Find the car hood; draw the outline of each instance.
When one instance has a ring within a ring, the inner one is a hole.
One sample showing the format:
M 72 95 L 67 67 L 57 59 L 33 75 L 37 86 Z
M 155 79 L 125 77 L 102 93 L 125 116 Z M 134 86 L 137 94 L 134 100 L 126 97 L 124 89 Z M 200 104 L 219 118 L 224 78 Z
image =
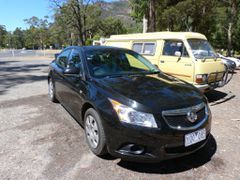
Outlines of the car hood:
M 109 92 L 113 92 L 113 98 L 125 104 L 129 105 L 129 99 L 137 104 L 137 108 L 143 109 L 147 109 L 151 111 L 157 111 L 171 109 L 176 109 L 180 108 L 189 107 L 200 103 L 204 101 L 204 97 L 199 90 L 198 90 L 193 86 L 178 79 L 173 77 L 162 74 L 155 75 L 128 76 L 98 79 L 97 81 L 98 85 L 103 87 Z

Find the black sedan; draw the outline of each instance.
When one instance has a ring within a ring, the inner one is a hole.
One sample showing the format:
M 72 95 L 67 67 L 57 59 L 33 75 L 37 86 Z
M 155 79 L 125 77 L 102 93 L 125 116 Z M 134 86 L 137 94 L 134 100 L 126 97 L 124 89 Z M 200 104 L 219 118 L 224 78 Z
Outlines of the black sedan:
M 211 123 L 211 115 L 206 98 L 201 92 L 193 86 L 185 82 L 163 73 L 142 56 L 130 50 L 111 47 L 92 46 L 84 47 L 69 47 L 63 50 L 51 64 L 48 77 L 49 93 L 49 99 L 54 102 L 60 102 L 79 123 L 84 127 L 88 146 L 95 155 L 102 156 L 108 153 L 114 156 L 127 160 L 140 161 L 155 161 L 173 158 L 189 154 L 199 149 L 205 145 L 210 135 Z

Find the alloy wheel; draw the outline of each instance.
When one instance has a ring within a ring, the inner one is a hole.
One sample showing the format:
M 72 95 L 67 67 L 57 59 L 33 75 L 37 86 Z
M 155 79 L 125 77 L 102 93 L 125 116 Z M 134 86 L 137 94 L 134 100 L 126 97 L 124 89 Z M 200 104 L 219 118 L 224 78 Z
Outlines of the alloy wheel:
M 97 148 L 97 147 L 99 143 L 99 131 L 97 123 L 94 117 L 90 115 L 88 115 L 86 120 L 85 131 L 86 131 L 87 139 L 92 148 Z

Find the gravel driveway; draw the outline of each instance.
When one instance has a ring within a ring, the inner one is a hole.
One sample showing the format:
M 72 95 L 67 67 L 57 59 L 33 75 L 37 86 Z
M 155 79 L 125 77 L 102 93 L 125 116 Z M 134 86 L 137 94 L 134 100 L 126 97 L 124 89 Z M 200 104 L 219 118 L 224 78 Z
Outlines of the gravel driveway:
M 233 79 L 226 87 L 218 89 L 207 94 L 213 115 L 212 131 L 212 135 L 211 139 L 205 148 L 198 152 L 189 156 L 155 164 L 129 163 L 109 156 L 104 159 L 99 158 L 93 155 L 89 150 L 86 144 L 83 130 L 80 126 L 67 112 L 60 104 L 54 104 L 48 101 L 47 96 L 47 72 L 50 59 L 36 57 L 28 58 L 1 58 L 0 61 L 0 169 L 0 179 L 105 179 L 195 179 L 233 179 L 240 180 L 240 99 L 240 71 L 238 70 Z

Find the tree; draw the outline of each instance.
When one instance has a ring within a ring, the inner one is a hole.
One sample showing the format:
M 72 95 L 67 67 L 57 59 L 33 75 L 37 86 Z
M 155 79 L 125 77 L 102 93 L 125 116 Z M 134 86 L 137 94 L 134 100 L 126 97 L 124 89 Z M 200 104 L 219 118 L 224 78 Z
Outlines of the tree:
M 49 34 L 48 29 L 49 27 L 48 16 L 45 16 L 44 19 L 40 19 L 34 16 L 32 17 L 24 20 L 26 23 L 30 25 L 30 27 L 27 32 L 27 37 L 28 41 L 27 44 L 33 47 L 38 46 L 36 47 L 41 47 L 42 50 L 43 48 L 44 50 L 45 46 L 49 45 Z
M 214 18 L 215 12 L 215 7 L 217 0 L 167 0 L 155 1 L 141 0 L 143 1 L 135 0 L 130 0 L 133 12 L 132 15 L 136 20 L 141 21 L 141 18 L 146 17 L 148 22 L 148 26 L 147 30 L 148 32 L 155 31 L 166 31 L 164 30 L 173 31 L 195 31 L 200 32 L 204 34 L 208 37 L 211 37 L 211 34 L 215 26 L 215 22 Z
M 22 29 L 21 31 L 21 28 L 16 28 L 14 32 L 13 32 L 11 36 L 12 36 L 12 47 L 16 48 L 17 49 L 24 48 L 25 46 L 25 33 Z
M 127 33 L 127 30 L 123 23 L 120 19 L 111 17 L 107 17 L 109 18 L 105 18 L 101 23 L 100 25 L 99 23 L 99 28 L 97 33 L 95 34 L 100 34 L 100 36 L 109 37 L 110 35 L 117 34 L 123 34 Z M 100 32 L 99 30 L 100 28 Z
M 159 2 L 158 0 L 130 0 L 130 3 L 132 7 L 132 16 L 138 21 L 143 19 L 143 26 L 145 26 L 145 21 L 147 26 L 148 27 L 143 27 L 144 31 L 148 32 L 152 32 L 156 31 L 157 24 L 156 17 L 157 9 Z
M 25 44 L 27 48 L 31 49 L 35 49 L 39 47 L 40 47 L 38 41 L 37 28 L 35 27 L 30 27 L 30 28 L 26 30 L 25 40 Z
M 231 53 L 232 47 L 232 37 L 234 26 L 236 25 L 237 19 L 237 0 L 229 0 L 228 16 L 226 17 L 228 17 L 227 24 L 227 29 L 226 27 L 227 31 L 228 41 L 227 55 L 230 56 L 233 54 Z
M 7 31 L 5 26 L 4 25 L 0 25 L 0 49 L 2 47 L 6 47 L 6 42 L 5 44 L 6 41 Z
M 93 31 L 96 26 L 97 19 L 100 17 L 101 11 L 99 5 L 97 4 L 98 0 L 67 0 L 65 1 L 51 0 L 54 6 L 55 12 L 56 10 L 56 14 L 55 18 L 59 18 L 64 24 L 71 32 L 71 34 L 77 35 L 77 40 L 79 45 L 85 45 L 88 35 Z

